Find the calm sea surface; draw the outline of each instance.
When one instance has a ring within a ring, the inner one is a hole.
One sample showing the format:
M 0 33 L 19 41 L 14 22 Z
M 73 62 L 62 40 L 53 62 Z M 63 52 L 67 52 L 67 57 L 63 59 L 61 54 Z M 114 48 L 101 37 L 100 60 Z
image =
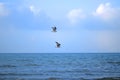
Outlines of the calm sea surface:
M 1 53 L 0 56 L 0 80 L 120 80 L 120 54 L 118 53 L 96 53 L 42 53 L 38 54 L 34 53 L 25 53 L 27 54 L 21 53 L 12 53 L 6 54 Z

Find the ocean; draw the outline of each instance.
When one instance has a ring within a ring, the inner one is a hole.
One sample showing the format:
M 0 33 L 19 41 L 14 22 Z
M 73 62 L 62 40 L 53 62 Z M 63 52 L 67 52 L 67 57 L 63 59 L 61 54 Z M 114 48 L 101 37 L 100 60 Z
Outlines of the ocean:
M 0 56 L 0 80 L 120 80 L 120 54 L 118 53 L 1 53 Z

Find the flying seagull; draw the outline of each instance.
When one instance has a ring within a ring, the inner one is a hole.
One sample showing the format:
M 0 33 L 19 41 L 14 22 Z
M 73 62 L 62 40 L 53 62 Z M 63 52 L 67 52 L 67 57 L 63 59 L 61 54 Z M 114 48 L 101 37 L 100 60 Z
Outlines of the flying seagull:
M 53 32 L 57 32 L 56 29 L 58 29 L 54 26 L 55 27 L 52 27 Z
M 59 48 L 60 48 L 60 46 L 61 44 L 57 42 L 56 43 L 56 47 Z

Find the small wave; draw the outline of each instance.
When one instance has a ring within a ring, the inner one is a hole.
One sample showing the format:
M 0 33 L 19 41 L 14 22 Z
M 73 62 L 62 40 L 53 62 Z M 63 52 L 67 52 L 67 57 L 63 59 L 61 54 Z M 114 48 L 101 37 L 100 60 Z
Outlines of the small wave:
M 111 61 L 107 63 L 112 64 L 116 64 L 120 65 L 120 62 L 115 62 Z
M 0 68 L 8 68 L 17 67 L 15 65 L 0 65 Z
M 42 65 L 36 64 L 27 64 L 24 66 L 40 66 Z
M 103 78 L 95 79 L 96 80 L 120 80 L 120 77 L 107 77 Z
M 26 79 L 20 78 L 0 78 L 0 80 L 24 80 Z
M 32 73 L 34 74 L 24 73 L 0 73 L 0 76 L 9 76 L 7 75 L 12 76 L 25 76 L 38 75 L 44 75 L 41 73 L 36 74 Z
M 47 80 L 62 80 L 60 78 L 50 77 L 51 78 L 47 78 Z
M 31 59 L 19 59 L 15 61 L 26 62 L 31 62 L 33 60 Z

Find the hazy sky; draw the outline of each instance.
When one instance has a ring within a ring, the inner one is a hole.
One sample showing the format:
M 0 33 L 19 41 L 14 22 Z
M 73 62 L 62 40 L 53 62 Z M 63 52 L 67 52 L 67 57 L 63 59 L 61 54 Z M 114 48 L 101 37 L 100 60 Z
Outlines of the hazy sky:
M 78 52 L 80 53 L 85 52 L 83 53 L 94 52 L 120 52 L 120 0 L 0 0 L 0 53 L 53 53 L 51 52 L 58 53 Z M 51 27 L 55 25 L 58 28 L 56 33 L 51 32 Z M 61 43 L 61 48 L 56 48 L 55 41 L 57 41 Z

